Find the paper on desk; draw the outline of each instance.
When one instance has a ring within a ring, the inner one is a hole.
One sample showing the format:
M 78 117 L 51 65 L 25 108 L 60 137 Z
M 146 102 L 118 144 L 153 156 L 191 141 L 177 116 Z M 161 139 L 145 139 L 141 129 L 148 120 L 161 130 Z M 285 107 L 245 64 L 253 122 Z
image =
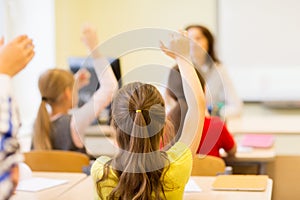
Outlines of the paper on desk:
M 187 184 L 186 184 L 184 192 L 201 192 L 202 190 L 196 183 L 195 181 L 190 178 Z
M 238 145 L 237 150 L 238 153 L 249 153 L 253 151 L 253 148 L 251 147 L 244 146 Z
M 63 184 L 67 183 L 68 182 L 67 180 L 63 180 L 46 178 L 37 177 L 34 177 L 20 181 L 16 189 L 16 190 L 21 191 L 25 191 L 34 192 L 46 189 Z

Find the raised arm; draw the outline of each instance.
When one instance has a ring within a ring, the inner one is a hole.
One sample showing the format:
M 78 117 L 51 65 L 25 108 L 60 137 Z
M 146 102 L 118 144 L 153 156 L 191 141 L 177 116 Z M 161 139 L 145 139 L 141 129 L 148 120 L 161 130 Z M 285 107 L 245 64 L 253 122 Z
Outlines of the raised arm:
M 71 125 L 72 137 L 74 142 L 77 147 L 83 147 L 83 139 L 85 130 L 91 123 L 95 119 L 96 119 L 106 106 L 108 106 L 112 99 L 113 92 L 117 89 L 117 81 L 110 65 L 107 59 L 103 57 L 99 51 L 96 48 L 98 44 L 98 38 L 95 29 L 89 26 L 84 26 L 82 33 L 82 41 L 87 47 L 91 54 L 94 61 L 94 66 L 100 86 L 100 87 L 94 94 L 90 100 L 84 105 L 80 108 L 74 111 L 71 121 Z
M 183 143 L 187 145 L 191 150 L 192 154 L 195 155 L 201 139 L 205 113 L 205 98 L 200 82 L 198 78 L 194 67 L 191 61 L 189 51 L 189 41 L 186 37 L 181 36 L 177 37 L 174 37 L 170 44 L 169 49 L 162 47 L 166 54 L 176 59 L 182 78 L 183 88 L 184 93 L 188 107 L 185 119 L 182 130 L 182 133 L 178 141 Z

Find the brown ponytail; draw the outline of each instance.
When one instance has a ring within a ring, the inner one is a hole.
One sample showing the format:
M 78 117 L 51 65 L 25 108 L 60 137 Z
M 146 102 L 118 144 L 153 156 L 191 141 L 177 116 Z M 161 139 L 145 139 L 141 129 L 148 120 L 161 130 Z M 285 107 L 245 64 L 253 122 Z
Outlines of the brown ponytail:
M 50 120 L 49 115 L 46 108 L 46 103 L 43 99 L 40 105 L 35 123 L 34 129 L 35 133 L 40 133 L 38 134 L 34 134 L 33 141 L 34 149 L 41 150 L 48 150 L 52 149 L 52 147 L 49 134 L 50 134 L 51 128 L 51 124 Z
M 116 129 L 116 139 L 118 144 L 121 149 L 115 158 L 104 165 L 103 177 L 97 182 L 98 194 L 103 200 L 103 196 L 101 191 L 111 169 L 115 171 L 119 179 L 117 185 L 108 196 L 108 199 L 154 199 L 160 200 L 166 198 L 164 193 L 163 182 L 163 175 L 166 170 L 169 163 L 166 153 L 159 150 L 159 145 L 164 129 L 166 119 L 164 103 L 163 99 L 158 90 L 153 85 L 138 83 L 131 83 L 120 89 L 114 99 L 112 106 L 112 116 L 113 124 Z

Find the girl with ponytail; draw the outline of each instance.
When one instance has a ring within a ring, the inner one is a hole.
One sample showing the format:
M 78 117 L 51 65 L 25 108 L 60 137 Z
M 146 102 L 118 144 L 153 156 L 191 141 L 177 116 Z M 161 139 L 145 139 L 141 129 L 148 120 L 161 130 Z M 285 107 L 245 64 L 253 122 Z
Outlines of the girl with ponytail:
M 202 133 L 205 110 L 205 102 L 202 88 L 191 62 L 186 60 L 189 56 L 189 42 L 185 37 L 181 36 L 172 40 L 169 49 L 162 44 L 162 50 L 169 56 L 176 59 L 183 81 L 183 89 L 185 94 L 188 107 L 184 124 L 183 124 L 181 136 L 175 144 L 167 150 L 165 149 L 160 150 L 160 142 L 170 122 L 166 118 L 165 103 L 160 93 L 153 85 L 137 82 L 131 83 L 124 86 L 117 92 L 113 99 L 112 106 L 112 123 L 116 130 L 116 142 L 119 148 L 117 155 L 113 158 L 102 156 L 95 161 L 91 169 L 91 173 L 96 187 L 97 195 L 98 199 L 121 200 L 145 200 L 154 199 L 158 200 L 167 199 L 182 199 L 185 186 L 190 176 L 192 165 L 192 156 L 196 153 Z
M 33 149 L 42 150 L 58 149 L 85 152 L 83 140 L 85 130 L 93 120 L 97 118 L 102 110 L 111 102 L 111 97 L 117 86 L 117 81 L 109 64 L 94 48 L 96 48 L 98 44 L 98 38 L 95 30 L 88 26 L 84 26 L 82 39 L 90 51 L 94 50 L 92 55 L 94 62 L 95 69 L 101 87 L 96 91 L 90 100 L 86 104 L 69 114 L 69 110 L 77 106 L 78 100 L 78 90 L 89 83 L 89 77 L 90 75 L 87 70 L 81 72 L 78 76 L 78 82 L 74 78 L 72 73 L 68 71 L 60 69 L 52 69 L 48 70 L 41 75 L 38 83 L 41 96 L 41 102 L 36 119 L 34 127 L 33 142 Z M 48 105 L 50 109 L 46 109 Z M 48 110 L 52 111 L 48 114 Z

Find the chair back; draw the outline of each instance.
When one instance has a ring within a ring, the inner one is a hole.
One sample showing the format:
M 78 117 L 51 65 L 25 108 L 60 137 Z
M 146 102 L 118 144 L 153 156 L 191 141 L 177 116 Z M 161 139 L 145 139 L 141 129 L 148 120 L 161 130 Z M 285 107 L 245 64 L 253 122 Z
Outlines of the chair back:
M 193 160 L 193 164 L 191 176 L 215 176 L 219 174 L 220 173 L 224 173 L 226 165 L 223 159 L 218 157 L 207 155 L 196 155 Z
M 24 162 L 30 167 L 32 171 L 38 171 L 59 172 L 83 172 L 82 168 L 89 165 L 89 157 L 86 155 L 82 153 L 70 151 L 56 150 L 36 150 L 24 153 L 25 160 Z

